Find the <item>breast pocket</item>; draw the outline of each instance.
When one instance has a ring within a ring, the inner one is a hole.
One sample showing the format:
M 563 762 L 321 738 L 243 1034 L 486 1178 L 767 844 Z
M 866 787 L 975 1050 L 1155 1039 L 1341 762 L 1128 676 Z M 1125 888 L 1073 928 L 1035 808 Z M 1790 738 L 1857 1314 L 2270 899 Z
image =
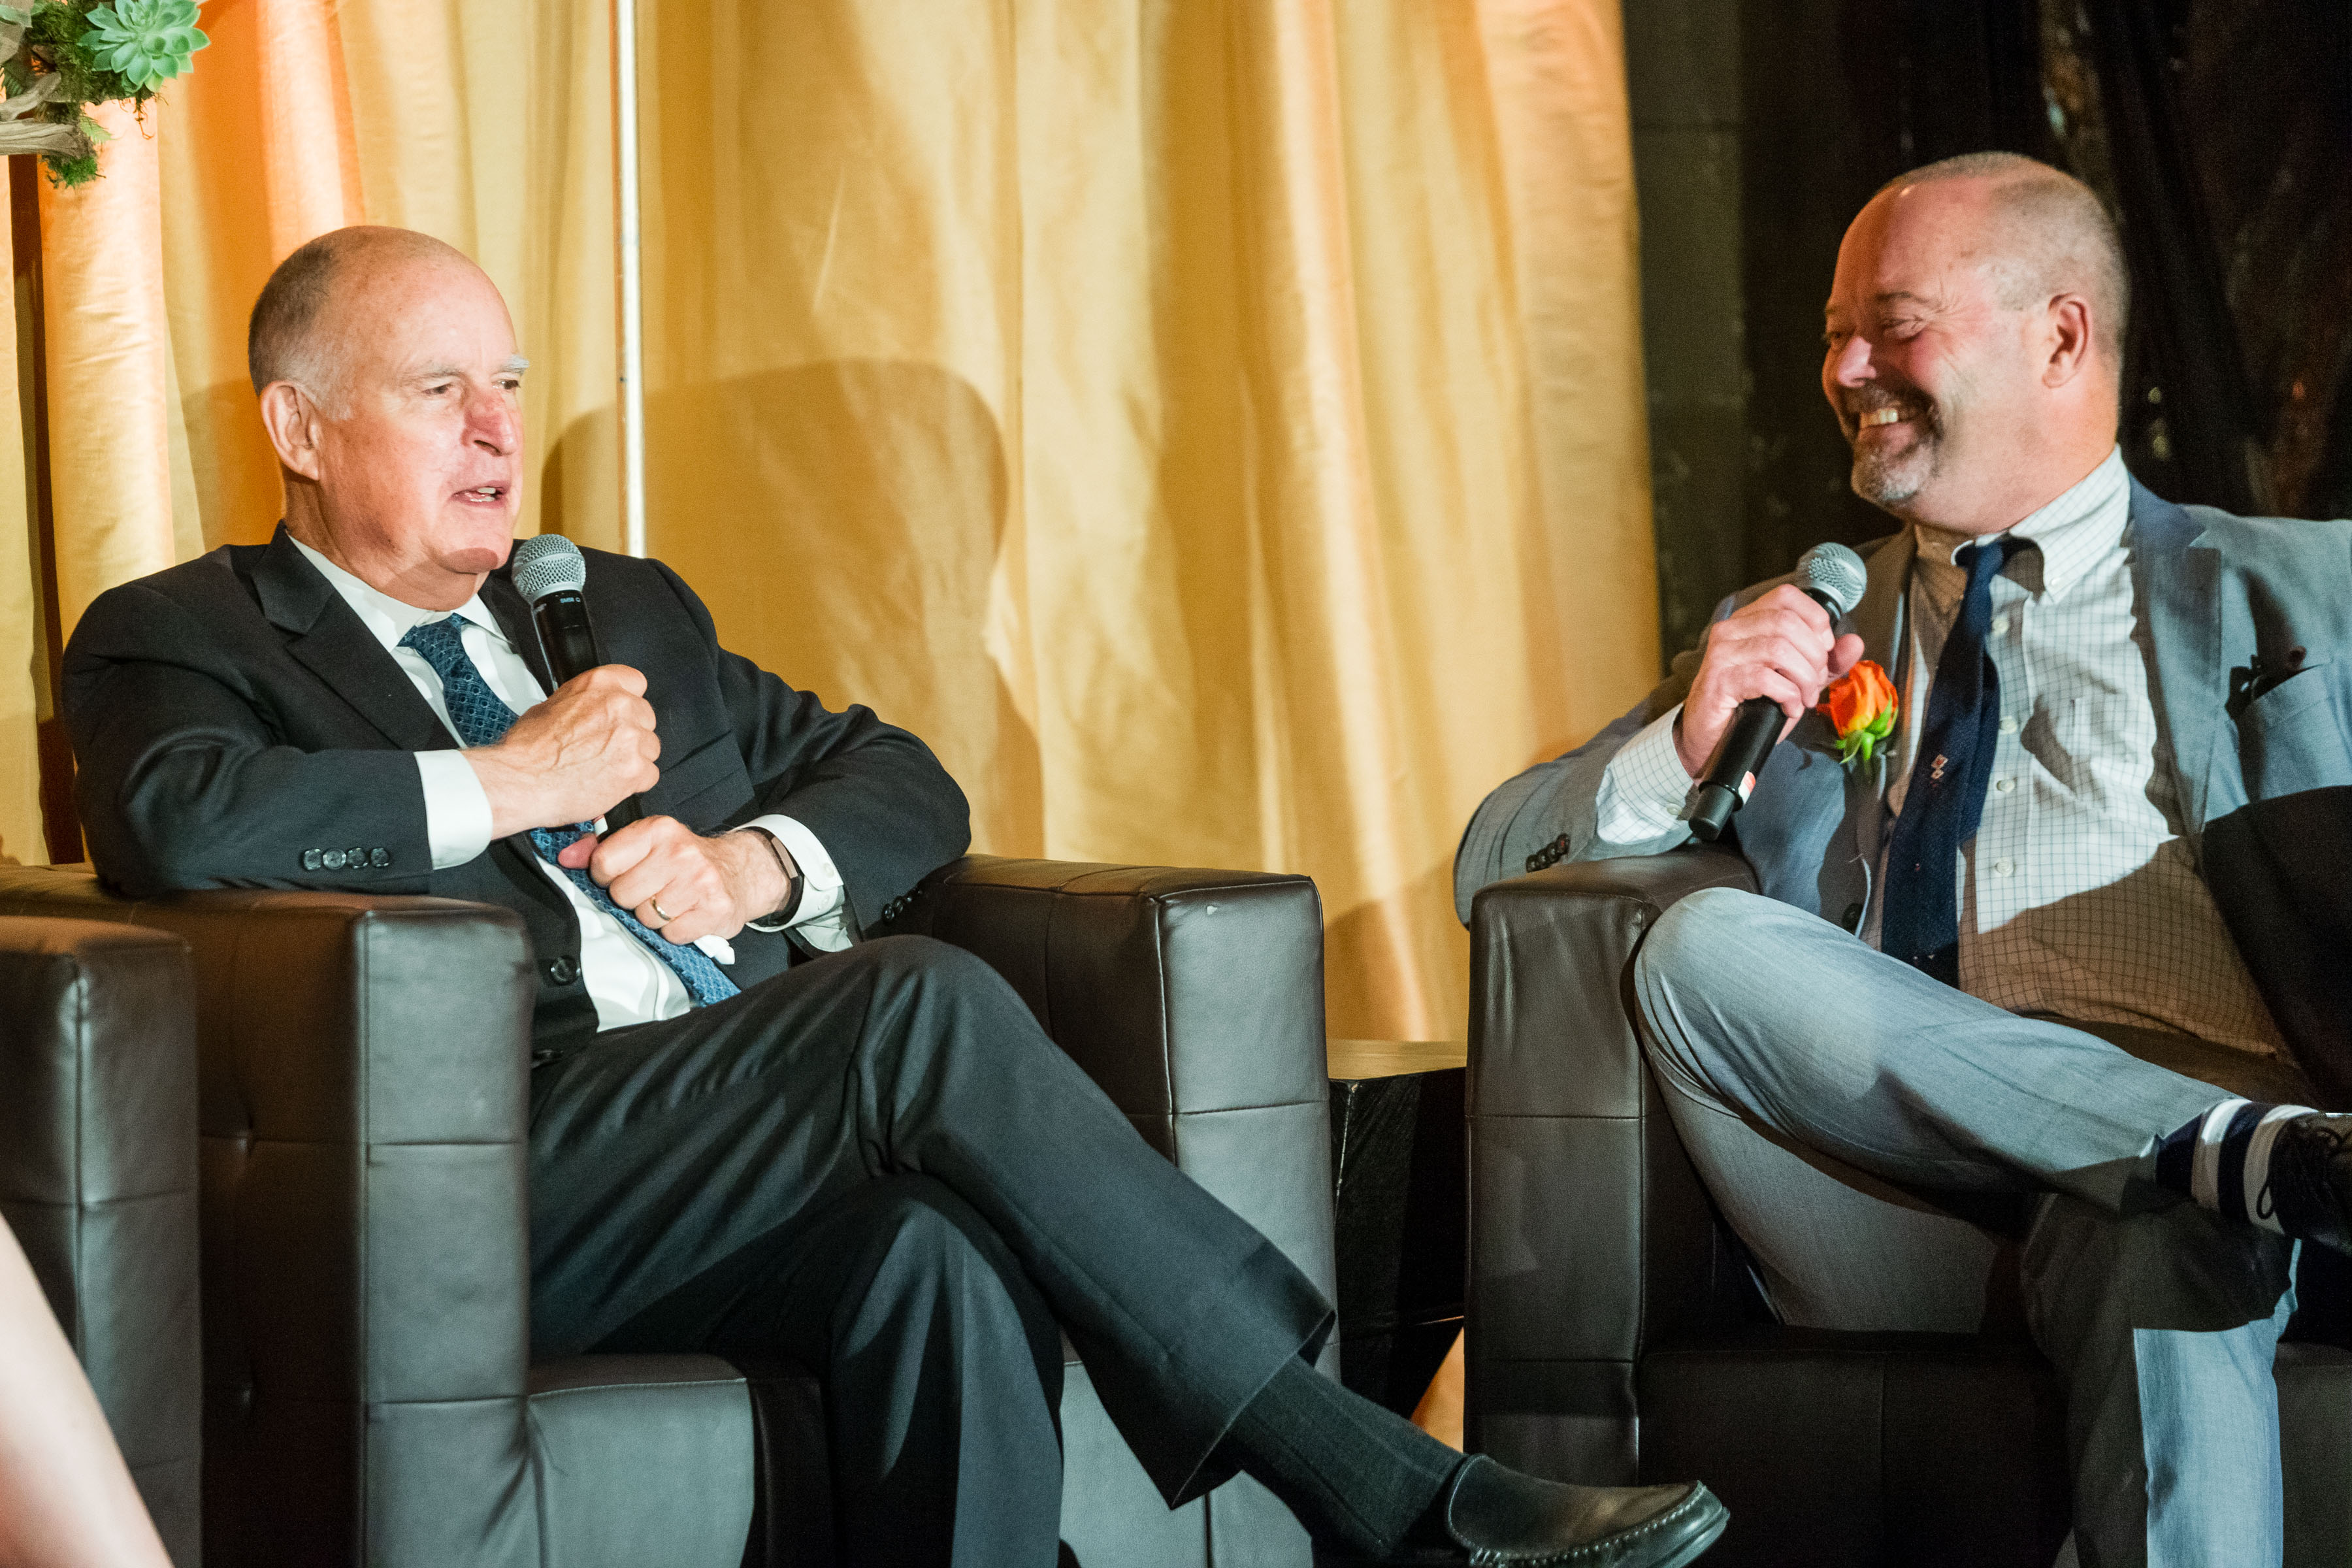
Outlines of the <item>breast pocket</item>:
M 2308 666 L 2245 707 L 2237 721 L 2242 772 L 2250 799 L 2274 799 L 2315 789 L 2352 784 L 2352 748 L 2347 748 L 2342 713 L 2326 666 Z
M 730 733 L 722 732 L 672 763 L 663 760 L 659 783 L 644 796 L 646 814 L 671 816 L 700 832 L 720 822 L 750 798 L 751 791 L 748 772 Z

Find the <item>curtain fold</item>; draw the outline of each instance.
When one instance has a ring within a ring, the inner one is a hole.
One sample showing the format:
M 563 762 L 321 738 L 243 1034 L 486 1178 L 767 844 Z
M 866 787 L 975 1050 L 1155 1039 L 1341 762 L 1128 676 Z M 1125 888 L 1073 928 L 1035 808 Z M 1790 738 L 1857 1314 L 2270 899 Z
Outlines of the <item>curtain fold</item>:
M 1335 1034 L 1440 1038 L 1462 1032 L 1465 942 L 1450 910 L 1450 858 L 1463 821 L 1495 782 L 1584 736 L 1638 696 L 1657 668 L 1627 127 L 1615 0 L 670 0 L 642 7 L 650 543 L 706 595 L 730 644 L 832 702 L 862 701 L 929 739 L 973 799 L 976 847 L 992 853 L 1304 870 L 1323 890 Z M 244 317 L 270 267 L 317 231 L 360 219 L 425 228 L 478 258 L 506 293 L 529 356 L 526 524 L 617 546 L 610 54 L 607 0 L 211 0 L 212 47 L 108 155 L 103 182 L 50 203 L 52 419 L 113 443 L 58 515 L 69 617 L 105 586 L 219 542 L 267 537 L 280 495 L 243 374 Z
M 0 863 L 47 861 L 40 811 L 37 726 L 45 711 L 46 672 L 40 605 L 35 574 L 37 568 L 23 444 L 0 440 Z M 0 381 L 0 429 L 22 428 L 24 367 L 18 361 L 18 326 L 15 310 L 0 313 L 0 339 L 17 374 Z M 0 204 L 0 235 L 6 236 L 6 251 L 14 256 L 13 204 Z
M 181 531 L 173 507 L 171 352 L 164 314 L 158 142 L 152 117 L 143 124 L 121 104 L 107 104 L 92 116 L 113 138 L 103 146 L 107 178 L 68 192 L 42 185 L 41 203 L 52 489 L 58 595 L 63 624 L 69 628 L 90 601 L 110 585 L 167 567 L 190 553 L 196 539 Z M 60 397 L 62 388 L 83 395 Z
M 1465 943 L 1450 909 L 1450 856 L 1469 810 L 1501 777 L 1584 736 L 1645 689 L 1657 668 L 1629 154 L 1616 6 L 1585 0 L 1489 0 L 1462 5 L 1018 0 L 944 9 L 818 0 L 782 13 L 751 0 L 671 0 L 651 15 L 647 47 L 649 532 L 747 653 L 835 701 L 863 700 L 928 738 L 973 796 L 977 844 L 998 853 L 1306 870 L 1324 892 L 1334 1033 L 1444 1038 L 1463 1029 Z

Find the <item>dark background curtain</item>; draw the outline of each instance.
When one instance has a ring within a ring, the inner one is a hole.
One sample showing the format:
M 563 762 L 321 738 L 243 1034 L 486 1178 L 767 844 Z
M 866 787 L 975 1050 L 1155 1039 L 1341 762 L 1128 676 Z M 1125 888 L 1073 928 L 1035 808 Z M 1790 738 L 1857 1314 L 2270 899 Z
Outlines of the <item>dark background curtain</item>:
M 2135 287 L 2121 438 L 2133 470 L 2161 495 L 2238 510 L 2316 517 L 2352 514 L 2352 8 L 2340 0 L 1627 0 L 1624 13 L 1643 234 L 1644 329 L 1665 648 L 1687 647 L 1723 593 L 1785 569 L 1813 542 L 1874 538 L 1891 524 L 1847 489 L 1848 453 L 1819 392 L 1821 312 L 1843 227 L 1878 184 L 1906 169 L 1955 153 L 1999 147 L 2057 163 L 2090 183 L 2120 217 Z

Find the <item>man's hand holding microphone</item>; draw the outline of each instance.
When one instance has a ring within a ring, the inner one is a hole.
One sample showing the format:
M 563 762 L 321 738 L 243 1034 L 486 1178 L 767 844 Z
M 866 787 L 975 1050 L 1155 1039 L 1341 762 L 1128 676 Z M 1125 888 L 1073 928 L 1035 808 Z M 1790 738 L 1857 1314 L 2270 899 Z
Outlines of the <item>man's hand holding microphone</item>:
M 516 546 L 514 583 L 533 605 L 544 651 L 560 683 L 548 700 L 524 712 L 497 743 L 465 752 L 489 800 L 494 838 L 540 827 L 564 827 L 606 816 L 628 819 L 600 837 L 583 837 L 557 857 L 569 868 L 585 868 L 619 905 L 672 942 L 688 943 L 705 935 L 732 938 L 744 925 L 782 908 L 797 869 L 782 844 L 752 827 L 705 837 L 671 816 L 637 817 L 634 797 L 658 783 L 660 742 L 644 675 L 626 666 L 595 662 L 593 637 L 579 591 L 585 580 L 584 560 L 568 540 L 546 534 Z
M 1695 783 L 1686 815 L 1696 836 L 1709 842 L 1718 837 L 1741 805 L 1770 751 L 1819 700 L 1822 688 L 1849 671 L 1863 658 L 1864 642 L 1854 634 L 1837 635 L 1834 623 L 1858 605 L 1867 582 L 1862 560 L 1843 545 L 1823 544 L 1808 551 L 1799 563 L 1796 583 L 1778 585 L 1710 628 L 1696 677 L 1675 726 L 1678 757 Z

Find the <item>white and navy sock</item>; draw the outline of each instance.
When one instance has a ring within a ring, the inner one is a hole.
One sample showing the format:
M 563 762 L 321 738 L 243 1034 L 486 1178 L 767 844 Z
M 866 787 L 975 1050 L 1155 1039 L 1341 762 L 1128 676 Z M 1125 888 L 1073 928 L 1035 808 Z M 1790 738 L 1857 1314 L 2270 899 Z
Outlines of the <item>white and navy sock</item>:
M 2316 1113 L 2310 1108 L 2298 1105 L 2272 1105 L 2235 1098 L 2223 1100 L 2158 1141 L 2156 1178 L 2159 1185 L 2189 1197 L 2203 1208 L 2277 1232 L 2281 1230 L 2270 1198 L 2269 1159 L 2279 1130 L 2290 1120 Z

